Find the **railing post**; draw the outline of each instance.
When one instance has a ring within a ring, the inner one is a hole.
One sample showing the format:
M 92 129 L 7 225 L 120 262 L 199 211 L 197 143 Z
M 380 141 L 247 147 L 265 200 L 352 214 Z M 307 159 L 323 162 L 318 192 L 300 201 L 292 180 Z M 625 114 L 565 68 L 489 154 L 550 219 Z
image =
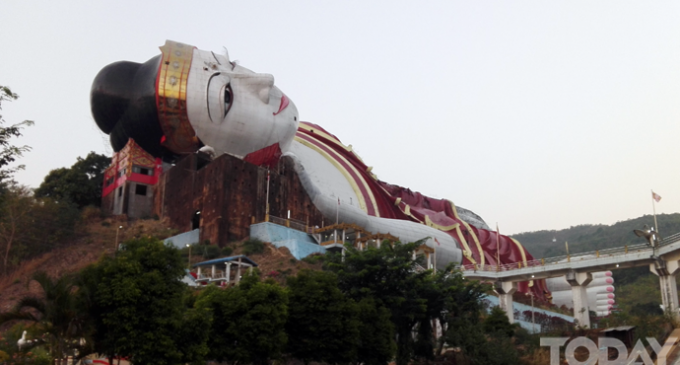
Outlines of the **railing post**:
M 600 256 L 599 250 L 596 250 L 596 257 L 599 258 Z
M 269 214 L 267 214 L 269 213 L 265 214 L 265 222 L 269 222 Z
M 544 266 L 545 266 L 545 260 L 543 257 L 541 260 L 541 265 Z
M 627 255 L 628 251 L 628 245 L 625 245 L 625 252 Z

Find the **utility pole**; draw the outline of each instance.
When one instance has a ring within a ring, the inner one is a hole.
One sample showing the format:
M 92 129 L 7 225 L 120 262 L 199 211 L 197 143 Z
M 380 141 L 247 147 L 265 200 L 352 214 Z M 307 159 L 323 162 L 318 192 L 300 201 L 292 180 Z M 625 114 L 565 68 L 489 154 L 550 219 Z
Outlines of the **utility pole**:
M 119 237 L 119 230 L 123 228 L 122 224 L 120 227 L 119 225 L 116 231 L 116 239 L 115 241 L 114 252 L 118 250 L 119 244 L 118 245 Z
M 192 245 L 188 244 L 185 246 L 188 247 L 189 251 L 188 262 L 188 269 L 191 270 L 191 246 Z

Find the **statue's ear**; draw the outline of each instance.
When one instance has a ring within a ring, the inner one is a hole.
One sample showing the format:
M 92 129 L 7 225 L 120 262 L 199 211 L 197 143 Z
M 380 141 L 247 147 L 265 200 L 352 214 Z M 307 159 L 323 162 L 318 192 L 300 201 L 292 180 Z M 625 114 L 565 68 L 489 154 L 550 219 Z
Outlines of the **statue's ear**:
M 94 119 L 101 130 L 105 133 L 109 134 L 114 128 L 121 117 L 126 111 L 129 105 L 132 92 L 132 87 L 135 76 L 141 64 L 127 61 L 121 61 L 109 65 L 102 69 L 97 75 L 92 85 L 90 97 L 91 109 Z

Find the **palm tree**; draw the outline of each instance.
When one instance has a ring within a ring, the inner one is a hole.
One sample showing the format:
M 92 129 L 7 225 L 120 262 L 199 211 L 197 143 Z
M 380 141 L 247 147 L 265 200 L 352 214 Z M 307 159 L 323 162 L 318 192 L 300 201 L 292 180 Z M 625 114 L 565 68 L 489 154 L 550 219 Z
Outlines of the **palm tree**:
M 21 299 L 11 311 L 4 313 L 0 313 L 0 324 L 12 321 L 25 321 L 33 323 L 43 335 L 40 340 L 33 343 L 34 346 L 43 344 L 47 346 L 53 359 L 62 359 L 65 365 L 68 356 L 87 355 L 86 348 L 91 341 L 84 341 L 85 319 L 77 308 L 76 289 L 73 276 L 64 276 L 54 280 L 42 271 L 34 274 L 32 280 L 39 284 L 44 294 L 38 297 L 29 295 Z

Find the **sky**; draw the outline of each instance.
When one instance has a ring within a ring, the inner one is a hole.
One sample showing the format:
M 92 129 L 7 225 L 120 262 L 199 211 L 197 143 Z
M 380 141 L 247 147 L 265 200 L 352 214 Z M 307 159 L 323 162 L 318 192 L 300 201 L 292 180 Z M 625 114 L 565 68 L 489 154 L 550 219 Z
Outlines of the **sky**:
M 453 202 L 479 214 L 491 226 L 507 234 L 538 230 L 562 229 L 581 224 L 608 224 L 652 213 L 651 188 L 663 198 L 656 206 L 656 213 L 680 212 L 680 19 L 680 1 L 526 1 L 201 1 L 108 1 L 5 1 L 0 8 L 0 85 L 10 86 L 21 98 L 3 103 L 1 112 L 8 125 L 27 119 L 35 121 L 14 144 L 33 147 L 20 161 L 27 168 L 16 175 L 18 182 L 36 188 L 51 169 L 70 166 L 91 151 L 111 155 L 108 137 L 98 130 L 90 113 L 89 92 L 94 77 L 105 65 L 122 60 L 143 62 L 159 54 L 166 38 L 220 53 L 227 49 L 231 59 L 257 72 L 274 74 L 277 86 L 296 103 L 301 120 L 319 124 L 353 147 L 381 180 Z

